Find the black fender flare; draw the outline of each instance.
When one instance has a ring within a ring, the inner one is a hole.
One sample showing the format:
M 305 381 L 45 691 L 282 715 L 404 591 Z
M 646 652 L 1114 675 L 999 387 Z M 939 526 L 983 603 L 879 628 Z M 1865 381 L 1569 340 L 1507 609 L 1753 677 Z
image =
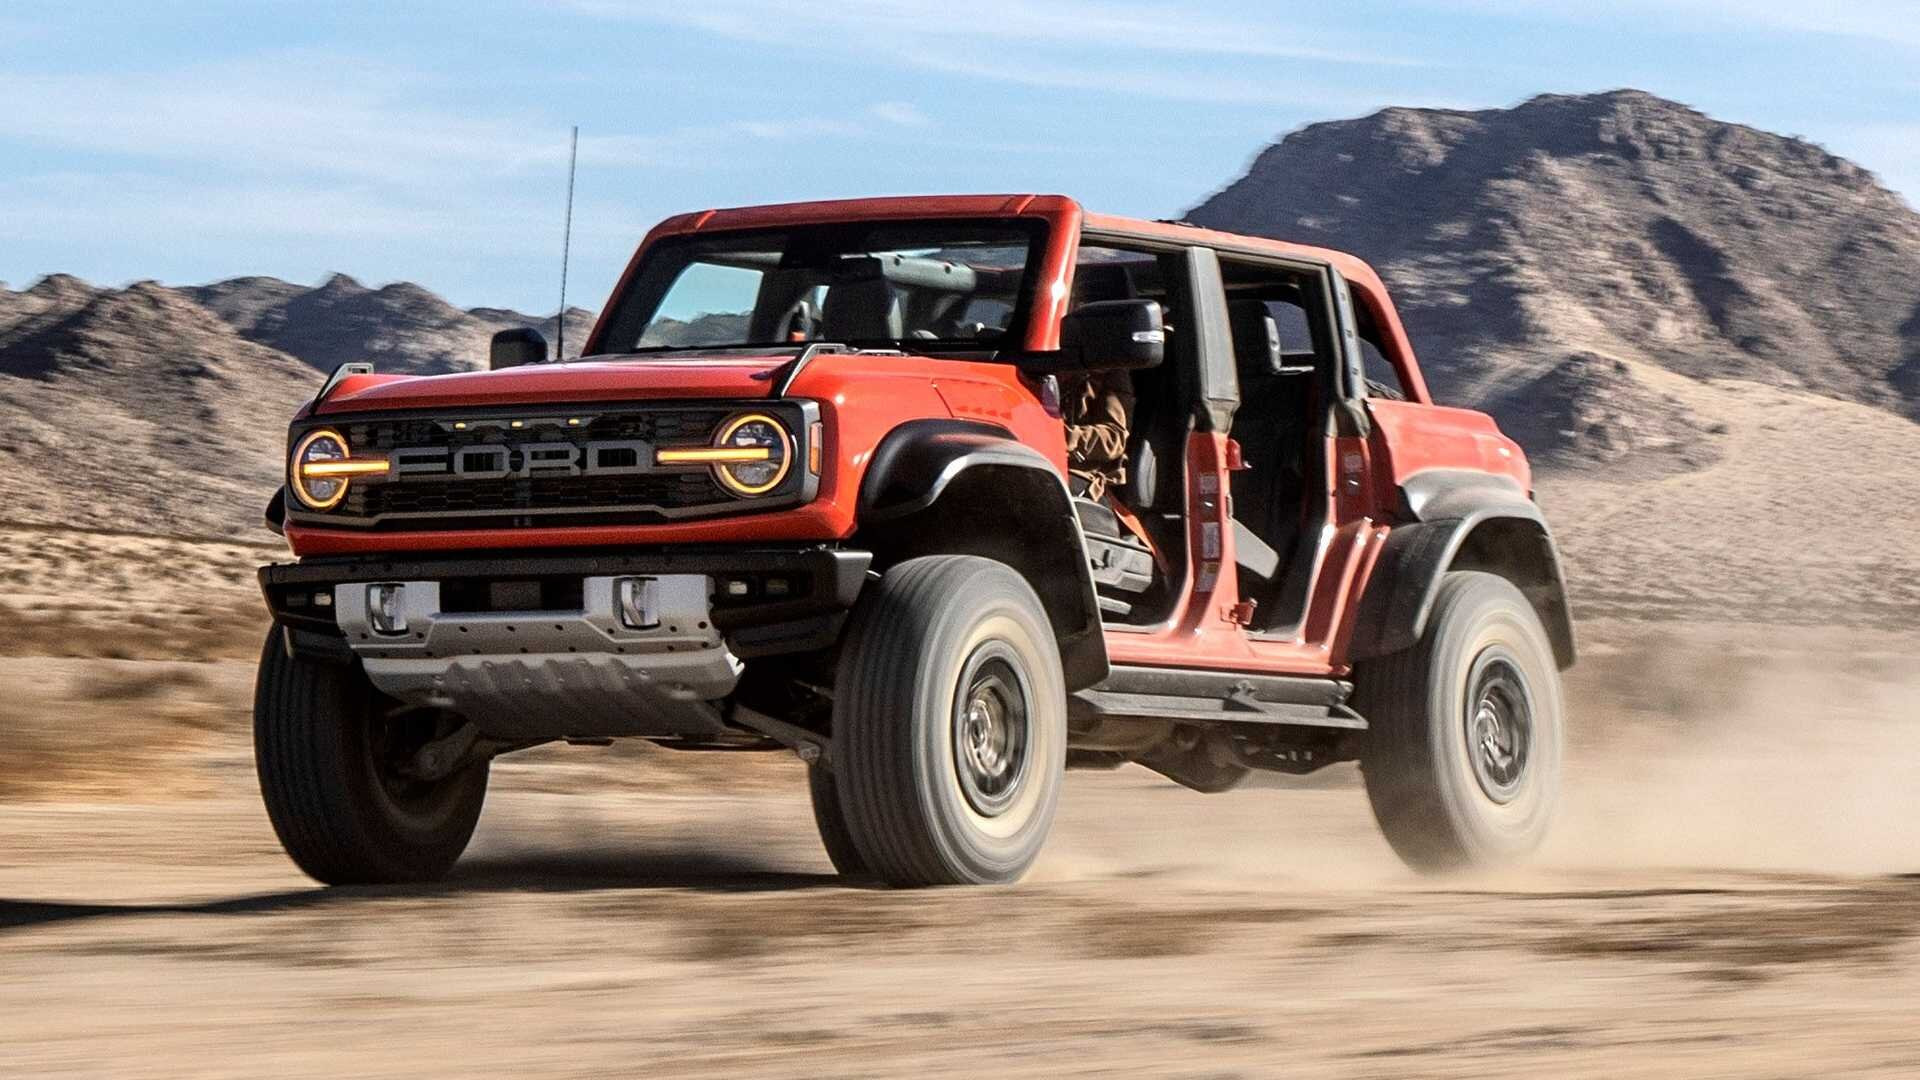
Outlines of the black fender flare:
M 1053 469 L 1042 455 L 1014 439 L 1007 429 L 982 422 L 958 420 L 922 420 L 906 422 L 892 429 L 876 448 L 862 479 L 858 509 L 861 524 L 882 522 L 904 517 L 932 506 L 961 472 L 976 465 L 996 464 Z
M 1033 584 L 1052 620 L 1069 691 L 1103 681 L 1110 669 L 1084 537 L 1064 479 L 1048 458 L 995 425 L 961 420 L 919 420 L 897 426 L 878 445 L 862 480 L 858 505 L 858 529 L 863 543 L 883 555 L 890 550 L 906 555 L 977 550 L 983 541 L 995 555 L 1004 554 Z
M 1565 670 L 1576 661 L 1576 644 L 1560 557 L 1543 513 L 1516 481 L 1493 474 L 1441 469 L 1414 474 L 1402 486 L 1410 522 L 1392 526 L 1366 584 L 1349 641 L 1349 659 L 1362 662 L 1411 648 L 1424 632 L 1444 574 L 1467 557 L 1469 568 L 1494 570 L 1508 576 L 1533 604 L 1551 640 L 1558 666 Z M 1473 544 L 1476 537 L 1506 536 L 1508 542 L 1494 562 Z

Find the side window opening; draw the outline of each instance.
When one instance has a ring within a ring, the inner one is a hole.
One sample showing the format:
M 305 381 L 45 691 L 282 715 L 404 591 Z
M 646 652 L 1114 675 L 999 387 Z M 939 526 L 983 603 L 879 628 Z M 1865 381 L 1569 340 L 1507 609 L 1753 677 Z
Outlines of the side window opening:
M 1185 559 L 1186 438 L 1193 422 L 1187 376 L 1198 364 L 1192 352 L 1184 254 L 1083 241 L 1074 265 L 1069 310 L 1101 301 L 1144 299 L 1160 303 L 1167 334 L 1166 360 L 1156 368 L 1063 376 L 1060 380 L 1069 444 L 1069 466 L 1083 528 L 1095 566 L 1095 581 L 1103 619 L 1108 624 L 1153 625 L 1169 615 L 1183 585 Z M 1117 482 L 1106 484 L 1098 498 L 1087 498 L 1088 450 Z M 1113 445 L 1111 421 L 1114 389 L 1124 394 L 1128 403 L 1121 446 Z M 1108 430 L 1075 433 L 1076 426 L 1104 427 Z M 1123 448 L 1123 461 L 1112 462 L 1110 451 Z
M 1356 296 L 1353 304 L 1357 335 L 1359 339 L 1368 396 L 1392 400 L 1406 400 L 1406 393 L 1398 371 L 1385 356 L 1380 346 L 1380 332 L 1370 307 Z
M 1278 301 L 1272 300 L 1266 302 L 1268 313 L 1275 319 L 1283 355 L 1289 358 L 1300 357 L 1306 362 L 1312 361 L 1315 351 L 1312 329 L 1305 310 L 1300 303 L 1292 299 Z
M 1230 477 L 1241 600 L 1254 603 L 1254 630 L 1275 632 L 1293 624 L 1304 613 L 1310 569 L 1302 571 L 1300 559 L 1311 556 L 1318 523 L 1326 512 L 1322 482 L 1328 395 L 1338 376 L 1335 339 L 1327 312 L 1324 279 L 1318 273 L 1221 256 L 1241 398 L 1231 432 L 1247 467 Z

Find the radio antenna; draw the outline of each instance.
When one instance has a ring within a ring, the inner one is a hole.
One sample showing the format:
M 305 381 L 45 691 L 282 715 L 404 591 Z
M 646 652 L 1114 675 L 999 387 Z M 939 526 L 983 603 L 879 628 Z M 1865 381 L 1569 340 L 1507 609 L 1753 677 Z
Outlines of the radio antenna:
M 554 361 L 564 361 L 565 322 L 567 311 L 566 297 L 568 270 L 570 258 L 571 221 L 573 207 L 579 126 L 573 125 L 571 138 L 565 219 L 563 235 L 563 252 L 559 309 L 556 318 L 556 341 Z

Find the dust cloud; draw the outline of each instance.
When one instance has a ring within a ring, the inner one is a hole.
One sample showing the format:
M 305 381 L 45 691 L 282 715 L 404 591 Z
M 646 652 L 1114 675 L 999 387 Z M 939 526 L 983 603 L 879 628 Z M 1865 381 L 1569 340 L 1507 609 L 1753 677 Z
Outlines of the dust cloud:
M 1853 633 L 1836 640 L 1793 627 L 1681 627 L 1642 631 L 1629 640 L 1592 647 L 1568 679 L 1572 727 L 1565 807 L 1542 861 L 1550 866 L 1685 868 L 1843 873 L 1894 873 L 1920 870 L 1920 668 L 1906 642 Z

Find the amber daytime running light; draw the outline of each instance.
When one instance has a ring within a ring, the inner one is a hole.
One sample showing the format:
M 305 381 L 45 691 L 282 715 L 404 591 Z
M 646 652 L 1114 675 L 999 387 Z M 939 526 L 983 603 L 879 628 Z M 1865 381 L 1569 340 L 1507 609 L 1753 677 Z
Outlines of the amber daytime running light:
M 734 417 L 724 424 L 710 447 L 664 448 L 656 451 L 655 460 L 661 464 L 708 465 L 724 488 L 739 496 L 758 496 L 772 491 L 785 479 L 791 466 L 792 437 L 782 423 L 769 415 L 754 413 Z
M 321 429 L 305 435 L 296 446 L 291 458 L 290 487 L 300 503 L 313 510 L 329 510 L 345 499 L 351 479 L 356 477 L 382 476 L 389 473 L 390 463 L 384 459 L 352 460 L 345 439 L 333 430 Z

